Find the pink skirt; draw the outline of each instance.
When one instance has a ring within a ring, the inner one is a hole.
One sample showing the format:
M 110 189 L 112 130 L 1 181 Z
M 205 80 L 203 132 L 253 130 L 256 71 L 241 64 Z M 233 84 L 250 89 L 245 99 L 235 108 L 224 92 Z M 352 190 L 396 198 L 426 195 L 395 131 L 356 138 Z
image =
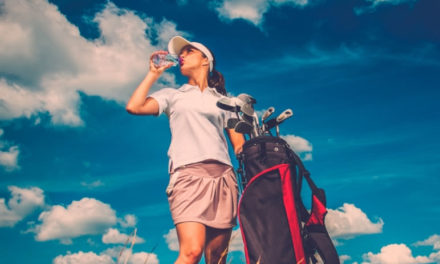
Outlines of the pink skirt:
M 170 174 L 170 182 L 167 188 L 168 199 L 170 207 L 171 214 L 175 225 L 184 222 L 197 222 L 210 227 L 221 229 L 231 228 L 236 225 L 236 221 L 238 202 L 238 186 L 234 171 L 232 167 L 216 161 L 205 161 L 180 167 Z

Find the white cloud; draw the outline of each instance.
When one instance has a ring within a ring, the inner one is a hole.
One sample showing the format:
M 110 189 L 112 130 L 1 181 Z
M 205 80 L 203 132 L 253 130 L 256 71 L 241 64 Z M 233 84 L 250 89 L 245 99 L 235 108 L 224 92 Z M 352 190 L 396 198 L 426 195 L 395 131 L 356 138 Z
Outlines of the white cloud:
M 19 147 L 15 145 L 16 146 L 9 146 L 12 145 L 8 142 L 3 140 L 0 140 L 0 166 L 4 168 L 5 170 L 9 172 L 20 169 L 20 167 L 18 164 L 18 157 L 20 153 Z M 0 138 L 2 137 L 4 133 L 4 129 L 0 129 Z M 0 107 L 1 109 L 1 104 Z
M 162 48 L 171 36 L 183 33 L 176 30 L 176 24 L 165 20 L 158 24 L 149 17 L 141 18 L 132 11 L 118 8 L 111 2 L 89 22 L 97 24 L 100 34 L 98 38 L 91 40 L 82 37 L 77 27 L 69 22 L 59 11 L 55 5 L 39 0 L 3 0 L 0 18 L 0 34 L 9 36 L 0 40 L 0 72 L 4 74 L 0 79 L 0 119 L 6 120 L 21 117 L 29 117 L 43 113 L 49 113 L 52 123 L 62 125 L 79 126 L 83 124 L 80 115 L 79 91 L 119 102 L 123 104 L 146 73 L 148 56 L 155 50 Z M 166 72 L 155 88 L 167 85 L 174 85 L 174 76 Z
M 216 8 L 215 8 L 219 15 L 221 19 L 228 20 L 243 19 L 249 21 L 255 25 L 259 25 L 262 21 L 263 15 L 269 8 L 269 4 L 267 0 L 239 0 L 241 1 L 224 0 L 222 3 L 218 4 Z
M 237 19 L 243 19 L 248 21 L 252 23 L 257 26 L 261 25 L 264 18 L 264 14 L 269 10 L 271 6 L 292 5 L 300 7 L 303 7 L 311 3 L 309 0 L 225 0 L 218 2 L 214 2 L 213 6 L 218 13 L 219 17 L 224 20 L 229 21 Z
M 392 244 L 386 246 L 381 249 L 380 253 L 375 254 L 371 252 L 363 255 L 363 259 L 366 261 L 362 263 L 365 264 L 416 264 L 429 263 L 433 263 L 429 258 L 424 256 L 420 256 L 414 257 L 411 250 L 404 244 Z
M 153 264 L 158 264 L 159 262 L 158 258 L 156 254 L 150 253 L 141 252 L 139 253 L 132 254 L 128 261 L 129 264 L 146 264 L 144 263 Z
M 101 241 L 105 244 L 124 244 L 133 239 L 133 234 L 129 235 L 118 232 L 120 231 L 111 227 L 103 236 Z M 146 241 L 144 239 L 138 236 L 136 236 L 135 240 L 135 244 L 137 244 L 144 243 Z
M 429 255 L 429 259 L 433 262 L 436 263 L 440 263 L 440 235 L 436 234 L 435 234 L 423 241 L 416 242 L 414 245 L 417 246 L 432 246 L 434 250 L 437 250 L 437 252 L 434 252 Z
M 176 230 L 175 228 L 171 228 L 168 233 L 163 236 L 165 239 L 169 249 L 173 251 L 179 251 L 179 244 Z
M 84 235 L 93 234 L 100 234 L 105 232 L 110 227 L 114 225 L 117 221 L 115 212 L 109 205 L 92 198 L 84 198 L 79 201 L 74 201 L 66 208 L 60 205 L 52 206 L 51 209 L 40 214 L 39 219 L 42 223 L 36 227 L 37 234 L 36 238 L 38 241 L 42 241 L 58 239 L 64 242 L 68 241 L 72 238 Z
M 16 223 L 20 221 L 33 212 L 37 209 L 43 207 L 45 203 L 44 200 L 44 193 L 40 188 L 34 187 L 28 189 L 24 188 L 20 188 L 15 186 L 9 186 L 8 188 L 12 196 L 6 205 L 5 199 L 0 198 L 0 227 L 13 227 Z
M 352 204 L 344 203 L 344 205 L 336 210 L 328 209 L 328 213 L 326 216 L 326 226 L 329 233 L 332 238 L 350 238 L 354 236 L 365 234 L 370 234 L 381 233 L 383 225 L 384 224 L 382 219 L 380 219 L 375 223 L 371 221 L 363 211 Z
M 8 82 L 5 78 L 0 78 L 0 119 L 11 119 L 21 117 L 25 117 L 29 118 L 35 113 L 40 111 L 44 111 L 44 106 L 43 102 L 44 100 L 42 92 L 38 91 L 32 91 L 27 89 L 21 85 L 16 84 Z M 0 71 L 3 68 L 0 64 Z
M 123 248 L 124 247 L 113 247 L 115 248 L 110 248 L 101 253 L 101 255 L 107 255 L 111 257 L 119 263 L 125 263 L 126 260 L 128 264 L 158 264 L 159 262 L 157 255 L 153 253 L 142 252 L 138 252 L 133 254 L 132 250 Z
M 420 246 L 433 246 L 434 249 L 439 250 L 440 250 L 440 235 L 436 234 L 434 234 L 427 239 L 423 241 L 417 242 L 413 245 Z
M 344 262 L 350 260 L 351 258 L 350 256 L 346 255 L 341 255 L 339 256 L 340 262 L 342 264 L 346 263 Z
M 119 219 L 119 224 L 123 227 L 133 227 L 137 224 L 137 220 L 136 216 L 131 214 L 128 214 L 124 216 L 124 219 Z
M 313 148 L 310 142 L 307 140 L 301 137 L 293 135 L 283 135 L 285 136 L 281 136 L 290 146 L 304 161 L 312 160 L 312 152 Z
M 6 171 L 12 171 L 16 170 L 20 168 L 18 165 L 18 157 L 20 152 L 18 146 L 11 146 L 10 148 L 5 151 L 0 150 L 0 166 L 4 167 Z
M 62 255 L 57 256 L 53 261 L 53 264 L 113 264 L 115 263 L 110 256 L 106 255 L 98 255 L 92 252 L 87 252 L 87 253 L 80 251 L 78 253 L 72 254 L 68 254 L 64 256 Z

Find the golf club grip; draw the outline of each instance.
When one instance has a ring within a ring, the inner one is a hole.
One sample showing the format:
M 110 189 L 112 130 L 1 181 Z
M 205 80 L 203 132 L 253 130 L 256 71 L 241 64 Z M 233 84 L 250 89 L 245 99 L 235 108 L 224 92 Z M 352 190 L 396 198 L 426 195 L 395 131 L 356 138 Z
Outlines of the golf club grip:
M 281 113 L 276 119 L 277 122 L 280 123 L 286 119 L 292 116 L 293 114 L 292 110 L 291 109 L 287 109 Z
M 262 117 L 262 121 L 263 120 L 267 119 L 270 115 L 274 113 L 275 110 L 274 107 L 271 107 L 267 109 L 264 113 Z

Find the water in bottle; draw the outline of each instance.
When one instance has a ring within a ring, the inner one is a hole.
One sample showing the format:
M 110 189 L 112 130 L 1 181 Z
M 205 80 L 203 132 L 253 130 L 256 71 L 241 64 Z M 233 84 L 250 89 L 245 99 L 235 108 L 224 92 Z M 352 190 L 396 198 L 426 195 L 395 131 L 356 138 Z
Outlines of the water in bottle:
M 179 64 L 179 57 L 176 55 L 168 53 L 164 54 L 160 53 L 159 54 L 155 54 L 152 58 L 152 60 L 154 64 L 156 67 L 160 67 L 165 66 L 169 64 L 172 64 L 172 66 L 175 66 Z

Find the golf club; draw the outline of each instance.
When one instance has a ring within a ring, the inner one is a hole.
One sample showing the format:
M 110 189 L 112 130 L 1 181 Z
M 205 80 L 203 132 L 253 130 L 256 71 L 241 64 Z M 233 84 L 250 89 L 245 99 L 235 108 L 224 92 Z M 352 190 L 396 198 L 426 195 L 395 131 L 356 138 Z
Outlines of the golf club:
M 251 136 L 252 138 L 253 130 L 253 125 L 246 121 L 238 121 L 235 127 L 235 131 L 238 133 L 247 134 Z
M 262 123 L 275 112 L 275 108 L 273 107 L 269 107 L 263 114 L 261 118 L 261 121 Z

